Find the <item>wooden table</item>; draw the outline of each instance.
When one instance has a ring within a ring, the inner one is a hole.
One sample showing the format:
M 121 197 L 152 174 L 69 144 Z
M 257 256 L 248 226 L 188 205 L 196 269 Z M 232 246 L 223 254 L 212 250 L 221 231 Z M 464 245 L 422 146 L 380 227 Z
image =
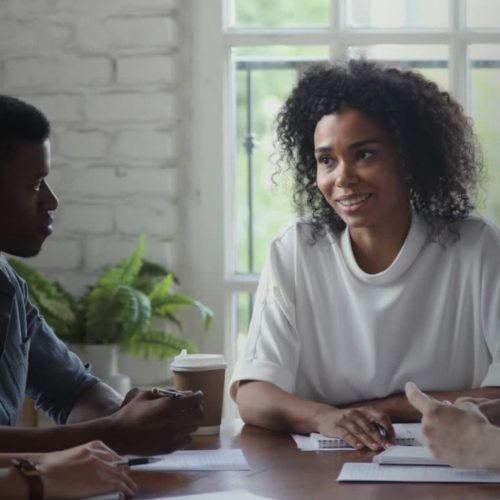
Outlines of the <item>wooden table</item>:
M 141 488 L 138 498 L 150 498 L 161 495 L 165 496 L 215 492 L 227 490 L 243 489 L 267 498 L 289 500 L 329 499 L 340 500 L 409 500 L 414 499 L 465 500 L 500 499 L 500 485 L 472 484 L 379 483 L 339 483 L 335 481 L 344 462 L 370 462 L 374 453 L 349 451 L 335 452 L 329 451 L 319 452 L 299 450 L 290 436 L 243 425 L 240 421 L 224 425 L 220 436 L 198 437 L 193 438 L 192 449 L 239 448 L 243 450 L 251 469 L 246 471 L 216 471 L 163 473 L 159 472 L 133 472 Z

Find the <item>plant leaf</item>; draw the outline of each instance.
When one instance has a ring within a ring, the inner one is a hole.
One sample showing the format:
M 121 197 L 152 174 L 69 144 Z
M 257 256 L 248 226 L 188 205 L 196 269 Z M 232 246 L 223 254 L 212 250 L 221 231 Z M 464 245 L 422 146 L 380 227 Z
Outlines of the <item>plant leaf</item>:
M 151 318 L 151 303 L 148 297 L 142 292 L 126 285 L 119 285 L 113 290 L 107 290 L 103 288 L 93 290 L 93 293 L 88 296 L 88 304 L 86 316 L 86 335 L 89 343 L 122 343 L 132 336 L 142 334 L 148 330 Z
M 28 285 L 28 291 L 30 300 L 58 336 L 64 340 L 71 337 L 72 333 L 73 324 L 76 318 L 76 311 L 77 307 L 76 302 L 58 283 L 50 280 L 41 273 L 20 261 L 13 259 L 9 259 L 8 262 L 18 275 L 25 280 Z
M 153 310 L 156 315 L 163 317 L 167 317 L 178 311 L 187 309 L 194 307 L 197 309 L 201 316 L 205 330 L 209 328 L 213 319 L 213 312 L 211 309 L 200 302 L 185 295 L 181 294 L 169 294 L 161 299 L 153 302 Z
M 101 287 L 113 289 L 119 285 L 132 285 L 139 273 L 143 263 L 143 259 L 145 243 L 145 237 L 142 233 L 138 238 L 136 245 L 131 255 L 106 271 L 104 273 L 99 279 L 94 288 L 99 288 Z
M 152 329 L 142 335 L 133 337 L 129 339 L 126 346 L 126 350 L 132 354 L 141 355 L 147 358 L 152 355 L 160 359 L 163 359 L 177 355 L 183 348 L 190 352 L 196 352 L 195 346 L 190 342 L 177 336 L 174 333 L 157 329 Z
M 164 267 L 158 264 L 152 262 L 144 258 L 143 264 L 134 282 L 134 287 L 139 289 L 148 295 L 157 283 L 161 281 L 166 276 L 171 273 Z M 179 284 L 178 278 L 174 275 L 174 283 Z
M 212 323 L 214 315 L 213 310 L 207 306 L 206 306 L 197 300 L 193 300 L 193 304 L 198 310 L 202 318 L 204 329 L 207 330 L 209 329 Z
M 170 289 L 174 281 L 174 276 L 171 272 L 160 281 L 156 284 L 148 295 L 153 304 L 155 304 L 159 301 L 168 296 L 169 296 Z

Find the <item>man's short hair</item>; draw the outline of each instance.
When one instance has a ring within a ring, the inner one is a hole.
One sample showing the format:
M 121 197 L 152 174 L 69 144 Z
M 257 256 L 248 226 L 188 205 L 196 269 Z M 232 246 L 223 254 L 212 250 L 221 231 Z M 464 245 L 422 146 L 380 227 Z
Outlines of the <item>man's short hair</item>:
M 50 124 L 48 120 L 42 112 L 32 105 L 10 96 L 0 95 L 0 168 L 3 166 L 4 162 L 9 160 L 16 154 L 17 146 L 22 143 L 37 144 L 43 143 L 50 136 Z

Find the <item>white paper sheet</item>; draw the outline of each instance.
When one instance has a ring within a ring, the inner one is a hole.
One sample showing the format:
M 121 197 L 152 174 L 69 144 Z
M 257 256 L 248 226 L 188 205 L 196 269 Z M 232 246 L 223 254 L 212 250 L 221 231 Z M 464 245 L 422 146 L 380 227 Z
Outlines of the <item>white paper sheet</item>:
M 155 497 L 151 500 L 199 500 L 265 500 L 270 500 L 269 497 L 262 497 L 262 496 L 253 494 L 245 490 L 230 490 L 226 491 L 221 491 L 208 493 L 162 497 Z
M 123 493 L 119 492 L 113 492 L 111 493 L 105 494 L 89 497 L 85 497 L 85 499 L 83 500 L 123 500 L 125 499 L 125 495 Z
M 340 482 L 421 482 L 462 483 L 500 483 L 500 473 L 473 469 L 463 469 L 448 467 L 422 466 L 388 465 L 381 465 L 373 463 L 345 463 L 337 479 Z
M 435 458 L 429 448 L 425 446 L 392 446 L 374 456 L 372 462 L 385 465 L 422 465 L 445 466 L 449 466 L 441 460 Z
M 250 468 L 246 459 L 241 449 L 217 449 L 215 450 L 183 450 L 162 456 L 161 460 L 148 464 L 134 466 L 133 470 L 167 471 L 170 470 L 249 470 Z

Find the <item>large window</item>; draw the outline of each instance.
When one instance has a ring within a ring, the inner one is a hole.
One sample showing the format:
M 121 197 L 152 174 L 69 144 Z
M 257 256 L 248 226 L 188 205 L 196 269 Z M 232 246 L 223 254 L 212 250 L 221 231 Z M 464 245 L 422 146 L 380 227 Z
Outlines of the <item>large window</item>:
M 498 114 L 500 89 L 500 1 L 494 0 L 278 0 L 271 2 L 264 0 L 199 0 L 205 32 L 200 34 L 200 49 L 210 61 L 203 64 L 199 76 L 211 79 L 221 108 L 210 122 L 210 130 L 199 129 L 209 137 L 208 144 L 219 146 L 222 171 L 210 187 L 223 199 L 217 206 L 221 213 L 211 210 L 210 216 L 224 222 L 222 240 L 213 245 L 214 259 L 219 260 L 222 292 L 216 312 L 222 313 L 220 327 L 225 336 L 225 350 L 231 362 L 244 344 L 255 290 L 270 240 L 293 216 L 291 204 L 291 182 L 284 176 L 278 176 L 274 185 L 273 133 L 275 116 L 302 71 L 314 61 L 365 57 L 413 68 L 453 94 L 473 119 L 481 142 L 488 171 L 487 191 L 481 210 L 500 222 L 500 158 Z

